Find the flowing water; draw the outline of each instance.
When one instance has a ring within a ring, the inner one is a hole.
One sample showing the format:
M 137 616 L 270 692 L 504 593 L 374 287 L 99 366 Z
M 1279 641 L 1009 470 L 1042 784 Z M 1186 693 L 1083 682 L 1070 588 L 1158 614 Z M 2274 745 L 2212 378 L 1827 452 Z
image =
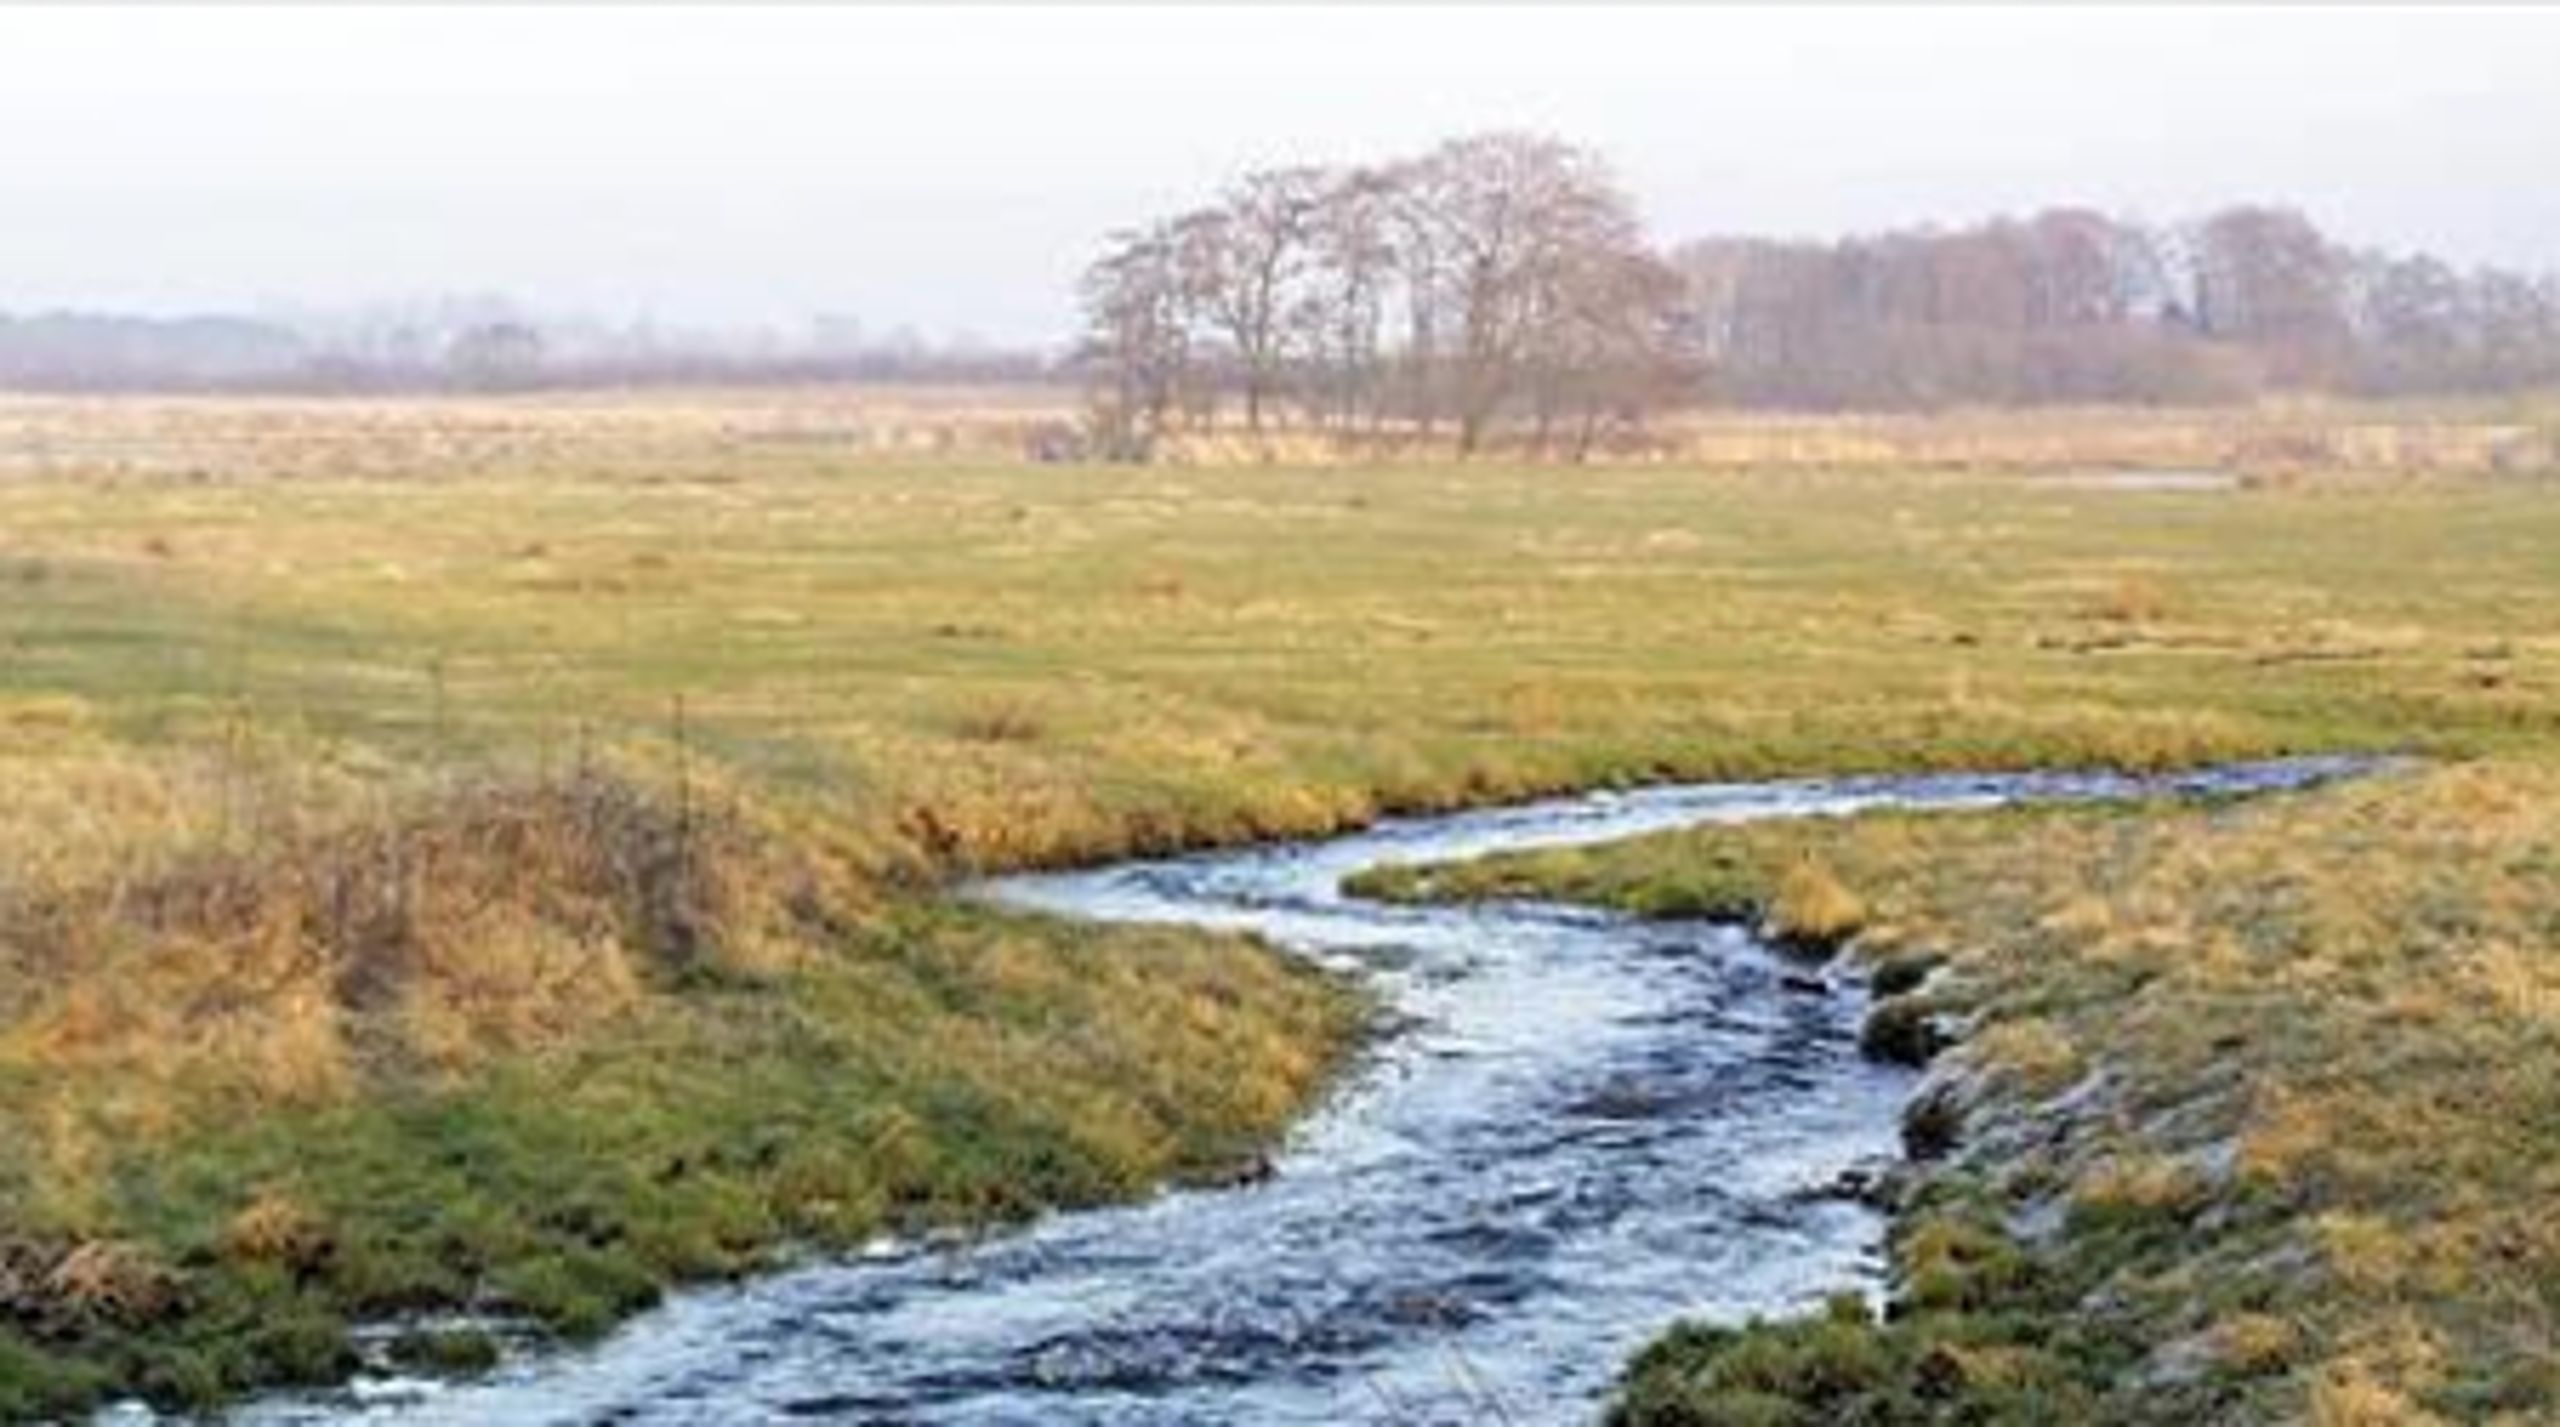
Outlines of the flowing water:
M 1878 1282 L 1881 1224 L 1873 1213 L 1822 1191 L 1845 1170 L 1892 1154 L 1908 1075 L 1863 1062 L 1855 1047 L 1865 993 L 1844 965 L 1808 974 L 1732 926 L 1653 922 L 1537 903 L 1398 908 L 1345 897 L 1340 879 L 1368 865 L 1597 841 L 1670 827 L 1852 811 L 2275 790 L 2354 771 L 2345 761 L 2297 759 L 2149 780 L 2099 774 L 1898 777 L 1662 788 L 1387 823 L 1341 838 L 991 881 L 977 895 L 1015 907 L 1088 920 L 1176 922 L 1240 930 L 1367 977 L 1400 1027 L 1289 1141 L 1262 1182 L 1068 1214 L 968 1244 L 899 1247 L 679 1296 L 591 1350 L 531 1355 L 467 1386 L 382 1381 L 332 1395 L 271 1400 L 243 1415 L 256 1422 L 395 1422 L 1544 1423 L 1592 1418 L 1625 1355 L 1675 1318 L 1777 1312 Z

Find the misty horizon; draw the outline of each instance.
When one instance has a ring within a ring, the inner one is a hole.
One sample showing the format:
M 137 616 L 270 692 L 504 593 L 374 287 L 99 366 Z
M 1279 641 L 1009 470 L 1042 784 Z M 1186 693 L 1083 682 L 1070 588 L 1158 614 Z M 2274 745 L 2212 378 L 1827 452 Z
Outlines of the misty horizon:
M 0 158 L 0 312 L 235 313 L 313 323 L 460 294 L 498 296 L 546 319 L 800 337 L 820 317 L 858 321 L 863 332 L 1055 349 L 1075 332 L 1074 279 L 1113 230 L 1258 165 L 1359 162 L 1455 133 L 1528 127 L 1588 145 L 1609 160 L 1662 241 L 1735 233 L 1820 239 L 2072 206 L 2165 221 L 2244 201 L 2296 205 L 2346 242 L 2544 272 L 2560 266 L 2560 195 L 2539 174 L 2560 105 L 2541 80 L 2560 42 L 2560 15 L 2524 12 L 1933 13 L 1312 11 L 1048 12 L 632 12 L 601 45 L 590 16 L 537 12 L 20 12 L 0 21 L 0 122 L 48 142 Z M 1470 66 L 1414 71 L 1398 58 L 1430 44 L 1464 47 Z

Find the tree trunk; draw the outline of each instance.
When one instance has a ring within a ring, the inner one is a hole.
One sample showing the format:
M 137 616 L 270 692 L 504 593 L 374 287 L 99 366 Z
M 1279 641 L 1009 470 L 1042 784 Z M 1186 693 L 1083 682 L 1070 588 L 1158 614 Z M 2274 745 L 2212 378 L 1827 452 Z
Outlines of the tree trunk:
M 1571 459 L 1574 464 L 1586 464 L 1600 426 L 1600 416 L 1597 407 L 1586 407 L 1576 437 Z

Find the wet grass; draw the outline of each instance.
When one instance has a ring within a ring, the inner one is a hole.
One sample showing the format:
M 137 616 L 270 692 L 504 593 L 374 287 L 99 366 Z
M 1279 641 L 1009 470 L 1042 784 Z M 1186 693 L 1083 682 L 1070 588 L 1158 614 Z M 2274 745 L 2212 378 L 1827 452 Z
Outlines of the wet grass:
M 678 423 L 630 449 L 616 427 L 494 424 L 454 451 L 411 441 L 377 464 L 330 413 L 303 411 L 204 462 L 69 463 L 0 482 L 0 1410 L 21 1415 L 113 1389 L 187 1402 L 341 1371 L 350 1317 L 477 1306 L 590 1332 L 672 1283 L 903 1225 L 998 1219 L 1215 1168 L 1301 1108 L 1355 1032 L 1352 998 L 1253 949 L 1202 937 L 1060 928 L 953 907 L 939 890 L 962 873 L 1339 828 L 1382 813 L 1673 777 L 2100 763 L 2146 768 L 2288 751 L 2396 747 L 2531 766 L 2560 724 L 2560 507 L 2528 485 L 2362 481 L 2228 492 L 2102 492 L 2006 477 L 1530 468 L 1122 470 L 890 465 Z M 1775 907 L 1822 939 L 1890 917 L 1892 903 L 1856 866 L 1700 862 L 1641 881 L 1653 911 Z M 480 1347 L 422 1337 L 407 1353 L 467 1366 Z

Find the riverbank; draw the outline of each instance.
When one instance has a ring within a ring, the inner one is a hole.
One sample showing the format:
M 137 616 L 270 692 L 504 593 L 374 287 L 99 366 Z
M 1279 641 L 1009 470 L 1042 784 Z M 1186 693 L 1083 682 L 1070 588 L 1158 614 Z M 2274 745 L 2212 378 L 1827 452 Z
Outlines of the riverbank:
M 1905 1117 L 1909 1165 L 1895 1194 L 1895 1289 L 1883 1320 L 1851 1304 L 1816 1320 L 1679 1328 L 1636 1359 L 1613 1417 L 1627 1424 L 2023 1419 L 2115 1422 L 2541 1420 L 2559 1409 L 2559 1241 L 2548 1225 L 2560 1065 L 2560 972 L 2548 944 L 2560 916 L 2560 782 L 2546 763 L 2498 762 L 2432 769 L 2226 807 L 2182 804 L 1900 815 L 1679 832 L 1620 844 L 1373 875 L 1372 891 L 1435 900 L 1559 896 L 1655 915 L 1744 915 L 1841 939 L 1891 996 L 1870 1019 L 1871 1052 L 1936 1063 Z
M 1048 1219 L 978 1241 L 807 1266 L 673 1302 L 589 1351 L 523 1360 L 474 1384 L 378 1384 L 368 1396 L 375 1420 L 688 1422 L 709 1401 L 734 1418 L 854 1417 L 959 1422 L 1106 1420 L 1141 1427 L 1236 1421 L 1568 1420 L 1597 1410 L 1616 1357 L 1688 1302 L 1695 1267 L 1713 1263 L 1720 1297 L 1738 1312 L 1793 1303 L 1874 1268 L 1875 1216 L 1803 1190 L 1890 1148 L 1909 1075 L 1858 1059 L 1856 993 L 1816 997 L 1787 989 L 1779 963 L 1739 935 L 1704 937 L 1556 908 L 1451 909 L 1392 906 L 1342 894 L 1342 872 L 1381 858 L 1536 844 L 1717 816 L 1797 816 L 1837 795 L 1812 786 L 1655 789 L 1396 821 L 1336 838 L 999 878 L 970 888 L 971 897 L 1084 923 L 1241 928 L 1319 964 L 1357 968 L 1393 1029 L 1259 1171 L 1223 1186 Z M 344 1404 L 323 1395 L 261 1403 L 248 1419 L 265 1427 L 331 1423 Z M 1895 795 L 1923 800 L 1979 781 L 1885 780 Z M 1751 1166 L 1701 1194 L 1694 1167 L 1735 1158 Z
M 23 911 L 11 948 L 18 1004 L 5 1089 L 17 1124 L 0 1157 L 12 1204 L 0 1241 L 0 1419 L 54 1419 L 127 1395 L 173 1410 L 202 1410 L 254 1389 L 332 1383 L 364 1368 L 467 1374 L 493 1365 L 505 1335 L 555 1345 L 594 1337 L 680 1284 L 737 1277 L 895 1237 L 964 1232 L 1250 1171 L 1359 1042 L 1367 1002 L 1357 988 L 1254 943 L 1194 931 L 1073 927 L 938 899 L 833 886 L 825 869 L 727 809 L 684 809 L 596 772 L 545 788 L 476 789 L 416 818 L 314 840 L 285 859 L 219 862 Z
M 681 427 L 641 452 L 567 421 L 536 442 L 406 443 L 379 475 L 352 458 L 260 475 L 258 440 L 225 438 L 217 461 L 45 467 L 0 489 L 0 1230 L 10 1239 L 0 1381 L 79 1393 L 147 1387 L 176 1402 L 345 1366 L 339 1307 L 524 1299 L 566 1327 L 606 1322 L 647 1292 L 591 1252 L 648 1219 L 653 1266 L 730 1273 L 807 1229 L 779 1184 L 795 1149 L 825 1147 L 859 1168 L 810 1203 L 894 1202 L 904 1113 L 937 1145 L 925 1195 L 963 1218 L 1135 1186 L 1283 1123 L 1332 1057 L 1350 1019 L 1278 962 L 1184 940 L 1170 980 L 1136 977 L 1157 944 L 990 923 L 935 900 L 968 874 L 1343 829 L 1390 810 L 1479 805 L 1551 790 L 1833 771 L 2093 765 L 2160 767 L 2317 749 L 2529 752 L 2555 729 L 2560 508 L 2527 484 L 2355 482 L 2227 491 L 2108 491 L 2021 478 L 1525 468 L 1214 471 L 902 468 Z M 381 1233 L 399 1243 L 464 1244 L 459 1275 L 337 1247 Z M 593 1179 L 642 1211 L 526 1228 Z M 834 1089 L 793 1068 L 810 1045 L 861 1067 Z M 739 1135 L 767 1096 L 797 1107 L 768 1144 Z M 1212 1090 L 1235 1075 L 1277 1088 L 1237 1106 Z M 428 1200 L 379 1190 L 427 1165 Z

